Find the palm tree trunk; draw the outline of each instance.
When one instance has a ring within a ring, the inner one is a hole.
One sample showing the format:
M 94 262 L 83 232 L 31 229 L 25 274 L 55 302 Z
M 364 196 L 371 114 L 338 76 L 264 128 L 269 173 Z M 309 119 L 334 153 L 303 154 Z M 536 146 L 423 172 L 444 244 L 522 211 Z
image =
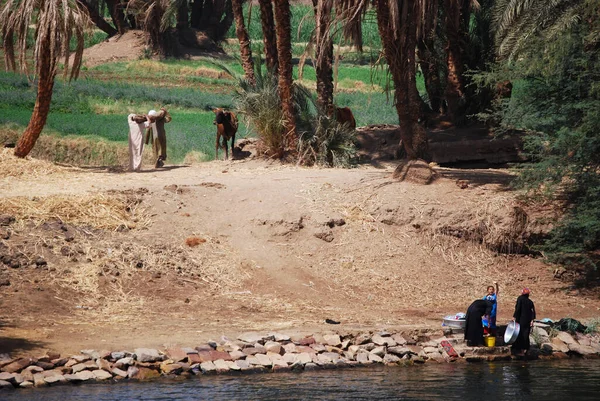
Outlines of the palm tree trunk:
M 316 26 L 316 63 L 315 67 L 317 83 L 317 101 L 320 107 L 324 112 L 328 112 L 332 110 L 334 89 L 332 59 L 333 61 L 333 43 L 330 32 L 332 3 L 332 0 L 312 0 L 315 6 Z
M 277 49 L 279 65 L 278 89 L 281 99 L 286 128 L 286 133 L 284 136 L 284 151 L 295 155 L 297 147 L 297 136 L 295 118 L 295 114 L 292 96 L 292 71 L 293 67 L 292 62 L 291 37 L 290 5 L 288 0 L 274 0 L 274 14 L 276 26 L 277 44 Z
M 106 0 L 107 6 L 112 19 L 119 34 L 124 34 L 127 30 L 127 25 L 125 20 L 125 16 L 123 10 L 124 8 L 121 0 Z
M 267 70 L 277 74 L 278 64 L 277 45 L 273 12 L 272 0 L 259 0 L 262 30 L 263 34 L 263 39 L 265 54 L 265 58 Z
M 119 32 L 111 25 L 100 15 L 98 11 L 97 6 L 92 6 L 88 1 L 84 0 L 80 0 L 78 3 L 84 8 L 85 8 L 89 15 L 91 20 L 95 24 L 97 28 L 107 33 L 110 38 L 115 35 Z
M 429 100 L 430 107 L 433 112 L 437 113 L 441 113 L 442 91 L 441 82 L 439 76 L 439 69 L 435 59 L 429 47 L 434 44 L 432 43 L 427 44 L 425 40 L 421 40 L 417 44 L 420 67 L 424 77 L 425 86 Z
M 254 65 L 251 48 L 251 43 L 248 32 L 245 26 L 243 13 L 242 0 L 231 0 L 233 13 L 236 25 L 236 35 L 239 41 L 242 64 L 245 74 L 246 79 L 251 85 L 255 85 L 256 81 L 254 73 Z
M 42 49 L 47 49 L 47 53 L 41 54 L 39 64 L 44 67 L 39 68 L 38 77 L 37 94 L 33 112 L 29 123 L 19 140 L 14 151 L 15 156 L 23 158 L 27 156 L 33 148 L 41 132 L 44 127 L 49 113 L 56 70 L 47 67 L 51 65 L 50 58 L 50 46 L 46 46 Z
M 442 88 L 439 73 L 439 69 L 434 51 L 437 28 L 438 0 L 427 1 L 425 5 L 423 26 L 417 39 L 417 45 L 419 64 L 424 77 L 426 91 L 428 95 L 431 110 L 436 113 L 441 113 L 442 93 Z
M 419 1 L 403 0 L 391 0 L 398 2 L 398 24 L 393 24 L 388 0 L 376 0 L 376 7 L 379 32 L 382 40 L 385 54 L 395 86 L 395 104 L 399 118 L 401 142 L 405 150 L 408 159 L 426 158 L 428 151 L 427 139 L 425 130 L 418 122 L 420 117 L 421 101 L 416 86 L 416 64 L 415 59 L 416 37 L 416 24 L 420 14 L 420 5 Z
M 447 55 L 447 69 L 448 69 L 445 95 L 448 106 L 448 113 L 451 119 L 456 123 L 461 121 L 464 117 L 465 88 L 464 79 L 464 52 L 463 47 L 468 37 L 468 30 L 469 10 L 470 0 L 444 0 L 445 11 L 446 15 L 445 22 L 446 27 L 447 43 L 446 49 Z
M 188 2 L 186 1 L 182 1 L 179 5 L 177 11 L 177 19 L 176 28 L 179 32 L 180 31 L 184 29 L 189 28 L 189 21 L 188 17 L 189 13 L 189 9 Z

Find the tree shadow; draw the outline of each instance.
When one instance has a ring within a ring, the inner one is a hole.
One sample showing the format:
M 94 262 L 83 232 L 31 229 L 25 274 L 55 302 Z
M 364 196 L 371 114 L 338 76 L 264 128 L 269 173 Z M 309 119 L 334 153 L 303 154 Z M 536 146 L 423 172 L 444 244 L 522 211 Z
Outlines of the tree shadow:
M 5 322 L 0 321 L 0 354 L 9 354 L 7 355 L 23 353 L 44 347 L 48 344 L 44 342 L 31 340 L 23 338 L 15 337 L 8 337 L 2 335 L 2 330 L 8 327 L 15 327 L 7 325 Z
M 489 168 L 437 168 L 436 170 L 442 177 L 457 181 L 464 182 L 470 186 L 480 186 L 488 184 L 494 184 L 500 186 L 501 189 L 507 191 L 512 190 L 510 185 L 516 176 L 504 170 L 496 170 Z
M 95 173 L 118 174 L 133 173 L 132 171 L 128 170 L 128 168 L 120 166 L 85 166 L 81 167 L 78 167 L 79 169 Z M 146 169 L 135 172 L 139 174 L 150 173 L 157 173 L 157 172 L 174 170 L 182 168 L 189 168 L 189 165 L 169 165 L 159 168 L 154 168 Z

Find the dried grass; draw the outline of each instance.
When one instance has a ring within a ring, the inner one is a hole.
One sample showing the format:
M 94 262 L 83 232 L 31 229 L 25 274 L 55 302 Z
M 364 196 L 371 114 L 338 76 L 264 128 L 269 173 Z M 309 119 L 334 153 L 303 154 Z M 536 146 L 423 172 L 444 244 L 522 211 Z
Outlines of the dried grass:
M 143 228 L 148 227 L 151 223 L 147 210 L 141 203 L 141 199 L 136 196 L 116 193 L 112 194 L 96 193 L 91 195 L 35 197 L 31 198 L 25 197 L 0 198 L 0 209 L 5 214 L 11 215 L 21 222 L 32 222 L 37 225 L 50 221 L 56 221 L 80 227 L 109 230 Z
M 50 162 L 42 160 L 34 159 L 29 157 L 25 158 L 19 158 L 13 155 L 13 149 L 3 148 L 0 151 L 0 178 L 15 177 L 26 177 L 31 178 L 56 174 L 66 173 L 68 171 L 72 171 L 72 169 L 57 166 Z

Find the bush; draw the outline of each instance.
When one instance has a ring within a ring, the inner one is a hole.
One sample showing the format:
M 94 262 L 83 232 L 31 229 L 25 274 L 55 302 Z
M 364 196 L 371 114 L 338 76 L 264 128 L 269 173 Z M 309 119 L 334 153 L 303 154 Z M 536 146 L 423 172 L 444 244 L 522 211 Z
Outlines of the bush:
M 522 166 L 517 185 L 530 191 L 530 194 L 560 197 L 566 201 L 565 215 L 552 231 L 548 240 L 539 248 L 550 261 L 593 271 L 597 270 L 600 257 L 597 251 L 600 247 L 600 150 L 600 86 L 598 79 L 600 68 L 600 21 L 592 16 L 600 12 L 600 4 L 589 1 L 579 23 L 566 28 L 561 33 L 551 37 L 541 36 L 529 40 L 518 59 L 498 64 L 493 73 L 487 76 L 488 80 L 495 81 L 509 80 L 515 84 L 512 98 L 500 104 L 500 109 L 490 115 L 499 120 L 501 127 L 508 130 L 516 128 L 528 131 L 525 149 L 533 163 Z
M 333 167 L 349 167 L 356 163 L 355 130 L 351 128 L 346 124 L 340 124 L 333 118 L 319 112 L 315 118 L 314 123 L 314 131 L 306 132 L 300 139 L 300 144 L 299 151 L 301 164 L 316 164 Z

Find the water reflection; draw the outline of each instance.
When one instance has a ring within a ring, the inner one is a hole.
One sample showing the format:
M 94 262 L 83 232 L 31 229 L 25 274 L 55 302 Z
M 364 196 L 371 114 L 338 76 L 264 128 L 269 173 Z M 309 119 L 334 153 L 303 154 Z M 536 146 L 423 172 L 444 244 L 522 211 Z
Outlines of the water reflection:
M 315 372 L 200 377 L 184 381 L 161 381 L 150 383 L 125 382 L 113 384 L 92 384 L 0 392 L 0 400 L 81 401 L 145 400 L 151 401 L 226 400 L 437 400 L 479 400 L 491 398 L 495 401 L 538 400 L 597 400 L 600 389 L 600 361 L 569 360 L 553 362 L 523 362 L 426 365 L 409 367 L 378 367 L 337 370 L 326 370 Z

